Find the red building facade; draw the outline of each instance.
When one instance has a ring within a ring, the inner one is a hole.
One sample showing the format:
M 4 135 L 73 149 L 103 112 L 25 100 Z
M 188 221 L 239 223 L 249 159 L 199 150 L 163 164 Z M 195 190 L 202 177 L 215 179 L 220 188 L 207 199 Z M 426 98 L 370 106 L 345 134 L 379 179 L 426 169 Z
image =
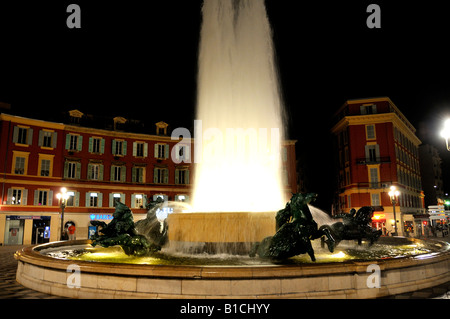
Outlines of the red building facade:
M 418 148 L 421 142 L 415 134 L 415 129 L 391 100 L 386 97 L 347 101 L 336 113 L 336 123 L 332 129 L 336 143 L 338 182 L 337 197 L 335 201 L 336 212 L 348 212 L 352 208 L 358 209 L 363 206 L 373 206 L 375 210 L 373 221 L 374 226 L 383 230 L 385 234 L 394 231 L 394 222 L 393 205 L 388 194 L 391 186 L 395 186 L 400 192 L 396 207 L 397 230 L 400 235 L 412 235 L 421 231 L 422 221 L 425 212 L 424 208 L 419 161 L 419 153 Z
M 77 239 L 88 238 L 89 225 L 90 219 L 111 220 L 115 201 L 119 200 L 132 209 L 136 220 L 145 218 L 147 201 L 160 197 L 169 201 L 189 202 L 193 175 L 194 139 L 173 140 L 167 133 L 168 124 L 161 122 L 155 124 L 155 134 L 147 134 L 127 132 L 120 129 L 127 119 L 119 117 L 113 119 L 113 129 L 108 130 L 81 126 L 76 123 L 84 114 L 74 109 L 70 114 L 72 124 L 56 123 L 4 114 L 0 114 L 0 168 L 2 172 L 2 199 L 0 207 L 0 244 L 31 244 L 59 240 L 61 213 L 60 203 L 56 195 L 61 192 L 61 188 L 66 188 L 68 196 L 64 217 L 66 225 L 71 223 L 76 226 Z M 286 175 L 286 193 L 296 192 L 295 153 L 295 141 L 284 142 L 283 169 Z

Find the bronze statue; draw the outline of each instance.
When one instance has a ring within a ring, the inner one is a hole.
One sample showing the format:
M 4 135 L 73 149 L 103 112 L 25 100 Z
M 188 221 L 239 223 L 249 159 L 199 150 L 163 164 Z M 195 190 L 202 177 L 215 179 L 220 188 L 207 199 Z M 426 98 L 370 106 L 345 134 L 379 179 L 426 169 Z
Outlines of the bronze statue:
M 92 238 L 92 246 L 101 245 L 99 246 L 106 247 L 120 245 L 127 255 L 134 255 L 141 256 L 153 252 L 159 251 L 161 248 L 160 242 L 164 241 L 160 238 L 153 240 L 147 236 L 149 234 L 142 234 L 138 231 L 134 222 L 132 211 L 127 206 L 120 202 L 116 202 L 116 209 L 113 215 L 113 218 L 109 224 L 98 220 L 91 221 L 91 224 L 99 228 L 94 236 Z
M 382 233 L 381 230 L 377 230 L 371 226 L 372 218 L 374 210 L 373 207 L 365 206 L 356 211 L 355 209 L 351 209 L 349 214 L 338 215 L 337 217 L 341 217 L 344 221 L 335 223 L 331 225 L 324 225 L 319 228 L 323 230 L 328 229 L 335 240 L 335 246 L 342 240 L 357 240 L 360 246 L 363 238 L 369 239 L 369 246 L 373 245 L 374 242 L 378 240 Z M 326 242 L 325 238 L 322 238 L 322 248 Z
M 319 229 L 317 224 L 314 220 L 307 204 L 312 202 L 317 198 L 317 194 L 313 193 L 299 193 L 293 195 L 290 201 L 286 205 L 286 207 L 278 212 L 276 216 L 276 232 L 274 236 L 267 237 L 259 243 L 255 244 L 250 253 L 251 258 L 257 255 L 263 258 L 283 259 L 295 256 L 304 253 L 308 253 L 312 261 L 315 261 L 314 251 L 310 241 L 325 236 L 328 238 L 327 244 L 330 252 L 334 252 L 334 240 L 328 228 Z

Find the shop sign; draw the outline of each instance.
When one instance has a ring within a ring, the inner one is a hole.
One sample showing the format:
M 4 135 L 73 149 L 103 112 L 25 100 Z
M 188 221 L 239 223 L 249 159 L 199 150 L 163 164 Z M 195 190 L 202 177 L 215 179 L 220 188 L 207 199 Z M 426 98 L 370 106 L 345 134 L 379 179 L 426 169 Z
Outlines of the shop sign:
M 50 216 L 31 216 L 19 215 L 16 215 L 12 216 L 6 216 L 6 220 L 29 220 L 27 219 L 36 220 L 50 220 Z
M 113 216 L 109 214 L 90 214 L 90 219 L 93 220 L 112 220 L 113 218 Z

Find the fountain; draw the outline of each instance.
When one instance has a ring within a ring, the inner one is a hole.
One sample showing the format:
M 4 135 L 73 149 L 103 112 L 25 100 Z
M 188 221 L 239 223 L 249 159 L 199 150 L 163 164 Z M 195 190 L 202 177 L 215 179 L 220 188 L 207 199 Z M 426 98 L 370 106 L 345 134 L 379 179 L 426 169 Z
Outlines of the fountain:
M 282 213 L 276 214 L 288 201 L 281 176 L 281 142 L 284 138 L 283 111 L 269 25 L 263 0 L 204 0 L 199 61 L 196 139 L 201 135 L 202 145 L 195 148 L 196 171 L 192 207 L 189 212 L 170 214 L 167 220 L 168 230 L 164 224 L 159 233 L 154 213 L 150 210 L 146 220 L 133 225 L 129 222 L 132 215 L 128 208 L 118 205 L 114 224 L 99 224 L 109 237 L 95 237 L 93 241 L 56 242 L 25 248 L 15 254 L 18 261 L 17 279 L 22 285 L 51 294 L 77 298 L 329 298 L 375 298 L 434 286 L 448 281 L 450 250 L 448 243 L 407 238 L 382 237 L 370 247 L 363 240 L 361 247 L 346 240 L 352 231 L 341 232 L 339 227 L 331 227 L 334 221 L 312 206 L 306 206 L 309 199 L 301 204 L 302 213 L 290 211 L 286 205 L 286 219 Z M 330 235 L 340 235 L 338 250 L 332 245 L 322 249 L 320 241 L 309 240 L 323 234 L 331 241 Z M 278 250 L 279 235 L 292 234 L 290 228 L 299 230 L 289 248 Z M 323 229 L 332 229 L 328 234 Z

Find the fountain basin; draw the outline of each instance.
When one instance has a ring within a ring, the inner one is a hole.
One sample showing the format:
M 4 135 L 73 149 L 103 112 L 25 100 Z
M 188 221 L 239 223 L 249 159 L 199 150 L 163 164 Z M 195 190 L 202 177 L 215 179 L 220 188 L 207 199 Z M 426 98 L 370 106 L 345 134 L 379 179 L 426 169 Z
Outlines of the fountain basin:
M 423 241 L 411 238 L 385 238 L 393 245 L 407 241 L 411 243 L 423 243 L 435 247 L 432 252 L 413 256 L 373 260 L 350 260 L 342 262 L 291 264 L 280 265 L 270 264 L 239 266 L 212 266 L 120 264 L 56 259 L 39 253 L 44 249 L 62 247 L 69 245 L 87 245 L 90 241 L 57 242 L 24 248 L 16 253 L 15 257 L 18 261 L 17 281 L 23 285 L 32 289 L 60 296 L 76 298 L 254 298 L 378 298 L 436 286 L 449 281 L 450 271 L 450 245 L 444 242 L 432 241 Z M 377 265 L 380 270 L 380 287 L 370 288 L 368 283 L 375 274 L 367 269 L 371 265 Z M 70 282 L 73 278 L 72 265 L 78 266 L 80 271 L 80 287 L 71 288 Z
M 170 250 L 188 253 L 201 253 L 203 252 L 216 254 L 220 253 L 237 254 L 247 255 L 254 243 L 259 242 L 267 236 L 272 236 L 275 232 L 275 216 L 276 212 L 242 212 L 202 213 L 196 212 L 194 213 L 178 213 L 170 214 L 168 218 Z

